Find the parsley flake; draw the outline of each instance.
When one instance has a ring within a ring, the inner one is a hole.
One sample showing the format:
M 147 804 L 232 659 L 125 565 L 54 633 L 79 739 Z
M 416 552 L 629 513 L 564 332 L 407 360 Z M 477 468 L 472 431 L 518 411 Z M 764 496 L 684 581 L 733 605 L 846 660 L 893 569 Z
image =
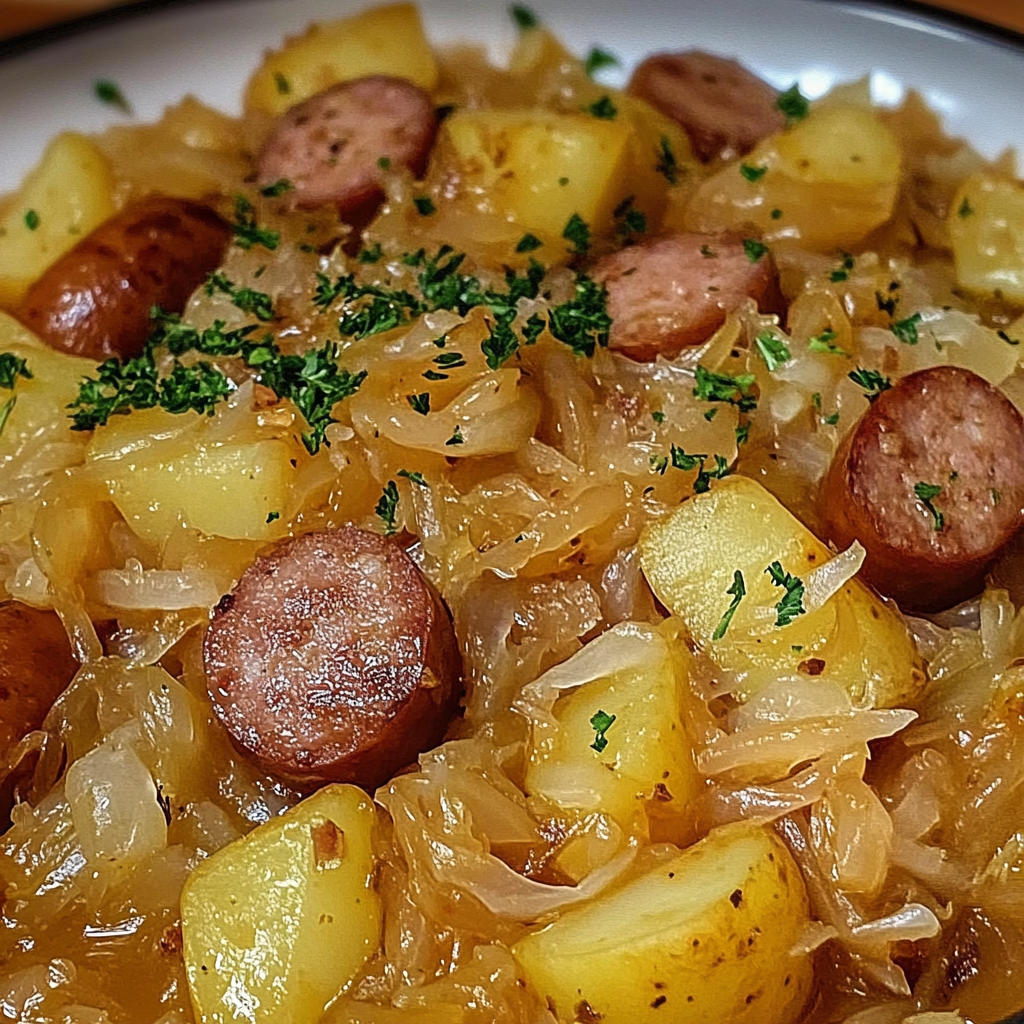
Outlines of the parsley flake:
M 273 76 L 275 84 L 278 94 L 283 95 L 291 94 L 291 87 L 289 81 L 281 72 L 275 72 Z
M 26 359 L 4 351 L 0 356 L 0 388 L 10 390 L 14 388 L 18 377 L 26 379 L 33 379 L 33 374 L 28 369 Z
M 746 594 L 744 580 L 741 570 L 735 570 L 733 584 L 725 592 L 733 598 L 722 618 L 712 635 L 712 640 L 716 641 L 721 639 L 725 634 L 742 599 Z
M 573 246 L 572 251 L 576 254 L 584 254 L 589 250 L 591 242 L 591 235 L 590 228 L 578 213 L 573 213 L 567 222 L 561 236 Z
M 663 424 L 666 418 L 666 414 L 660 410 L 656 410 L 651 412 L 651 416 L 655 423 L 659 425 Z
M 586 106 L 584 109 L 596 118 L 609 120 L 614 119 L 617 115 L 618 109 L 614 104 L 609 96 L 605 94 L 596 101 Z
M 619 66 L 620 60 L 612 54 L 598 47 L 592 47 L 585 60 L 585 71 L 588 76 L 592 78 L 599 71 L 605 68 Z
M 631 241 L 634 235 L 647 233 L 647 218 L 641 211 L 634 208 L 635 196 L 630 195 L 619 204 L 612 213 L 616 226 L 616 236 L 621 245 Z
M 525 31 L 537 29 L 540 24 L 538 17 L 529 7 L 519 4 L 512 4 L 509 9 L 510 16 L 519 31 Z
M 849 252 L 841 251 L 842 261 L 839 267 L 830 272 L 830 282 L 835 283 L 846 281 L 849 277 L 850 272 L 854 269 L 855 263 L 854 257 Z
M 670 185 L 677 185 L 679 176 L 679 170 L 677 160 L 668 137 L 662 134 L 659 145 L 659 160 L 655 167 L 656 171 L 664 177 Z
M 412 483 L 423 488 L 429 489 L 429 485 L 421 473 L 413 471 L 412 472 L 404 469 L 400 469 L 397 474 L 400 477 L 407 479 Z
M 280 519 L 280 511 L 272 511 L 267 515 L 266 519 L 266 523 L 269 524 L 275 521 Z
M 765 362 L 769 372 L 773 372 L 791 359 L 791 353 L 784 341 L 771 331 L 762 331 L 755 337 L 755 347 Z
M 792 124 L 807 118 L 810 109 L 809 102 L 801 93 L 798 84 L 794 83 L 791 87 L 777 96 L 776 106 L 785 116 L 788 123 Z
M 464 438 L 463 438 L 460 425 L 456 424 L 454 428 L 452 436 L 445 442 L 445 446 L 452 446 L 464 444 Z
M 881 393 L 892 387 L 892 381 L 875 370 L 858 367 L 856 370 L 850 372 L 847 377 L 864 390 L 866 398 L 871 402 L 875 401 Z
M 997 336 L 1003 341 L 1012 346 L 1016 346 L 1020 345 L 1020 339 L 1011 338 L 1004 330 L 997 330 Z
M 879 311 L 887 313 L 890 317 L 894 316 L 897 304 L 899 300 L 897 296 L 884 296 L 880 291 L 876 290 L 875 293 L 876 304 Z
M 933 517 L 935 532 L 939 532 L 943 529 L 944 523 L 943 513 L 934 507 L 933 500 L 943 491 L 941 486 L 921 481 L 914 484 L 914 493 Z
M 770 212 L 770 218 L 773 220 L 780 220 L 783 216 L 783 211 L 779 208 L 773 208 Z
M 764 571 L 770 576 L 773 585 L 784 588 L 785 594 L 775 606 L 777 615 L 775 626 L 784 627 L 788 625 L 798 616 L 806 613 L 803 603 L 804 589 L 804 584 L 802 580 L 783 570 L 780 562 L 776 560 Z
M 255 245 L 260 245 L 269 250 L 276 250 L 280 242 L 280 232 L 261 228 L 257 225 L 254 211 L 251 202 L 244 196 L 240 194 L 235 196 L 235 221 L 231 226 L 236 245 L 245 250 L 251 250 Z
M 413 201 L 418 213 L 422 216 L 429 216 L 436 213 L 436 206 L 429 196 L 416 196 Z
M 840 356 L 848 358 L 850 354 L 841 347 L 835 344 L 836 332 L 829 328 L 823 331 L 819 334 L 811 337 L 808 341 L 808 349 L 813 352 Z
M 608 745 L 607 732 L 616 720 L 617 716 L 608 714 L 602 710 L 598 710 L 595 715 L 591 717 L 590 724 L 596 734 L 595 740 L 589 747 L 599 753 L 602 753 Z
M 745 163 L 741 163 L 739 169 L 740 174 L 749 182 L 754 183 L 758 182 L 766 173 L 768 169 L 767 166 L 753 166 Z
M 965 218 L 972 215 L 976 212 L 969 202 L 969 198 L 965 196 L 960 205 L 957 212 L 960 218 Z
M 383 256 L 383 250 L 380 242 L 376 242 L 371 246 L 367 248 L 363 248 L 358 255 L 358 259 L 361 264 L 367 265 L 374 264 L 380 261 Z
M 396 519 L 399 500 L 399 495 L 396 484 L 393 480 L 389 480 L 383 491 L 382 495 L 375 507 L 375 513 L 384 525 L 384 532 L 386 536 L 392 536 L 397 532 Z
M 751 238 L 747 238 L 743 240 L 743 245 L 745 253 L 750 262 L 755 263 L 767 254 L 769 250 L 767 245 L 758 240 Z
M 918 326 L 922 319 L 921 313 L 914 313 L 912 316 L 892 323 L 890 329 L 899 341 L 905 344 L 911 345 L 915 345 L 919 343 Z
M 391 169 L 392 163 L 391 159 L 387 156 L 380 156 L 377 161 L 377 165 L 379 169 L 386 171 Z
M 428 391 L 423 393 L 406 395 L 406 399 L 413 410 L 422 415 L 427 415 L 430 411 L 430 395 Z
M 105 104 L 119 109 L 126 114 L 132 114 L 131 107 L 117 83 L 111 80 L 101 79 L 93 82 L 93 91 L 96 98 Z
M 29 230 L 34 232 L 39 227 L 40 221 L 40 217 L 38 213 L 35 209 L 30 209 L 25 212 L 23 220 L 25 225 Z
M 534 251 L 542 246 L 543 242 L 535 235 L 531 233 L 525 233 L 516 245 L 516 253 L 526 253 Z
M 735 405 L 742 412 L 749 412 L 756 408 L 757 402 L 751 391 L 757 378 L 752 374 L 747 374 L 734 376 L 708 371 L 699 363 L 695 370 L 695 386 L 693 390 L 694 396 L 701 400 L 711 402 L 723 402 Z
M 280 178 L 274 182 L 260 188 L 260 195 L 267 198 L 276 198 L 289 192 L 294 191 L 295 187 L 293 183 L 287 178 Z
M 17 395 L 13 395 L 2 405 L 0 405 L 0 435 L 1 437 L 9 417 L 15 406 L 17 401 Z

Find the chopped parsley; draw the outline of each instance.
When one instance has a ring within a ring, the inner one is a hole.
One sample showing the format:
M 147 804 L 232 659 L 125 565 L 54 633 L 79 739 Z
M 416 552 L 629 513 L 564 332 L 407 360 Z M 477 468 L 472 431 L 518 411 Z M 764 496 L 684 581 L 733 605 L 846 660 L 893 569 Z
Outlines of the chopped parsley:
M 618 113 L 618 109 L 614 104 L 609 96 L 605 94 L 596 101 L 586 106 L 584 109 L 596 118 L 610 120 L 615 118 Z
M 245 196 L 238 194 L 235 198 L 235 220 L 231 226 L 236 245 L 245 250 L 251 250 L 255 245 L 260 245 L 269 250 L 276 250 L 280 242 L 280 234 L 276 231 L 261 228 L 257 225 L 254 210 L 251 203 Z
M 934 529 L 937 533 L 942 530 L 944 525 L 944 514 L 934 506 L 933 501 L 942 491 L 942 486 L 921 481 L 914 484 L 914 494 L 922 503 L 932 516 L 934 521 Z
M 516 253 L 526 253 L 534 251 L 542 246 L 543 242 L 535 235 L 531 233 L 525 233 L 516 245 Z
M 972 215 L 976 212 L 969 202 L 969 198 L 965 196 L 960 205 L 957 212 L 960 218 L 965 218 Z
M 9 399 L 0 406 L 0 436 L 2 436 L 7 421 L 17 402 L 17 395 L 12 395 Z
M 766 173 L 768 169 L 767 166 L 753 166 L 745 163 L 741 163 L 739 169 L 740 173 L 748 182 L 755 183 L 759 181 Z
M 464 438 L 463 438 L 460 425 L 456 424 L 454 428 L 452 436 L 445 442 L 445 446 L 452 446 L 464 444 Z
M 847 377 L 864 390 L 866 398 L 871 402 L 875 401 L 881 393 L 892 387 L 892 381 L 875 370 L 858 367 L 856 370 L 850 372 Z
M 280 511 L 272 511 L 267 515 L 266 519 L 266 523 L 269 524 L 275 521 L 280 519 Z
M 654 169 L 664 177 L 670 185 L 678 184 L 679 170 L 677 160 L 668 137 L 662 134 L 659 145 L 659 159 Z
M 802 580 L 783 570 L 780 562 L 776 560 L 764 571 L 770 576 L 773 585 L 784 588 L 785 594 L 775 606 L 777 615 L 775 626 L 780 627 L 788 626 L 798 616 L 806 613 L 803 603 L 804 589 L 804 584 Z
M 778 95 L 776 102 L 777 108 L 785 115 L 787 122 L 791 124 L 802 120 L 808 116 L 810 107 L 809 102 L 801 93 L 798 84 L 794 83 L 790 88 Z
M 413 202 L 418 212 L 422 216 L 429 216 L 436 213 L 436 206 L 429 196 L 418 196 L 414 198 Z
M 741 412 L 749 412 L 756 408 L 757 401 L 750 391 L 756 380 L 754 374 L 747 374 L 734 376 L 708 371 L 699 363 L 695 371 L 695 386 L 693 390 L 694 396 L 701 400 L 711 402 L 722 402 L 736 405 Z
M 620 62 L 618 58 L 606 51 L 597 47 L 592 47 L 585 60 L 585 70 L 588 77 L 593 77 L 599 71 L 605 68 L 619 66 Z
M 918 326 L 922 319 L 921 313 L 914 313 L 912 316 L 892 323 L 890 329 L 899 341 L 905 344 L 911 345 L 915 345 L 919 343 Z
M 96 98 L 105 104 L 119 109 L 126 114 L 132 114 L 132 109 L 119 86 L 113 80 L 100 79 L 93 82 L 93 91 Z
M 421 473 L 402 469 L 396 474 L 400 477 L 407 479 L 412 483 L 420 487 L 429 489 L 429 485 Z
M 655 423 L 659 425 L 663 424 L 667 415 L 664 412 L 659 410 L 651 411 L 651 416 Z
M 746 594 L 744 580 L 741 570 L 735 570 L 733 584 L 725 592 L 733 598 L 722 618 L 712 635 L 712 640 L 720 640 L 725 634 L 742 599 Z
M 210 296 L 219 291 L 229 296 L 233 304 L 242 312 L 253 315 L 259 320 L 265 322 L 272 321 L 275 316 L 272 299 L 268 294 L 249 288 L 237 288 L 222 272 L 214 272 L 208 276 L 204 286 L 205 293 Z
M 684 471 L 698 470 L 697 476 L 694 481 L 693 488 L 695 494 L 706 493 L 710 488 L 710 480 L 723 478 L 732 472 L 729 462 L 721 455 L 714 455 L 714 467 L 709 469 L 705 465 L 710 456 L 706 454 L 691 454 L 673 444 L 670 450 L 670 456 L 651 456 L 649 461 L 652 468 L 663 476 L 669 466 Z
M 396 519 L 399 500 L 399 496 L 396 483 L 391 479 L 384 488 L 382 495 L 375 507 L 375 513 L 384 525 L 385 536 L 392 536 L 397 532 Z
M 589 746 L 598 753 L 602 753 L 608 745 L 606 734 L 616 720 L 617 716 L 608 714 L 602 710 L 598 710 L 590 719 L 590 724 L 596 734 L 594 742 Z
M 378 158 L 377 163 L 378 168 L 382 170 L 390 170 L 392 165 L 391 159 L 387 156 L 382 156 Z
M 288 178 L 281 178 L 276 181 L 260 188 L 260 195 L 267 198 L 276 198 L 289 192 L 294 191 L 295 186 Z
M 755 347 L 765 362 L 769 372 L 774 372 L 778 367 L 791 360 L 791 353 L 784 341 L 771 331 L 761 331 L 755 338 Z
M 756 239 L 746 237 L 743 241 L 744 252 L 752 264 L 757 262 L 769 252 L 768 246 Z
M 634 207 L 635 196 L 630 195 L 619 204 L 613 212 L 616 228 L 616 238 L 621 244 L 632 240 L 634 235 L 647 233 L 647 220 L 645 215 Z
M 538 17 L 529 7 L 519 4 L 514 4 L 510 6 L 509 11 L 511 17 L 518 30 L 523 31 L 532 30 L 538 28 L 540 23 Z
M 1020 339 L 1011 338 L 1004 330 L 997 330 L 997 336 L 1003 341 L 1012 346 L 1016 346 L 1020 345 Z
M 855 263 L 854 257 L 849 252 L 841 251 L 842 261 L 839 267 L 830 272 L 830 282 L 835 283 L 846 281 L 849 277 L 850 272 L 854 269 Z
M 519 341 L 509 322 L 504 319 L 498 319 L 493 324 L 489 324 L 489 335 L 481 344 L 482 351 L 485 356 L 488 367 L 492 370 L 496 370 L 508 359 L 518 351 Z
M 894 316 L 897 304 L 899 300 L 897 296 L 884 296 L 880 291 L 876 290 L 875 293 L 876 304 L 879 311 L 887 313 L 890 317 Z
M 773 208 L 770 212 L 770 218 L 773 220 L 777 220 L 781 219 L 783 215 L 783 211 L 779 208 Z
M 33 374 L 28 369 L 26 360 L 9 352 L 2 352 L 0 356 L 0 388 L 10 390 L 14 388 L 18 377 L 26 379 L 33 379 Z
M 605 287 L 584 274 L 577 274 L 574 298 L 548 310 L 548 329 L 556 339 L 566 344 L 578 355 L 592 356 L 596 346 L 607 347 L 612 320 L 606 309 L 607 294 Z
M 573 246 L 572 251 L 576 254 L 584 254 L 589 250 L 591 242 L 591 235 L 590 228 L 578 213 L 573 213 L 569 219 L 561 236 Z
M 406 395 L 406 399 L 413 410 L 422 415 L 427 415 L 430 411 L 430 395 L 428 391 L 423 393 Z
M 751 425 L 749 421 L 744 421 L 735 427 L 735 439 L 737 446 L 747 443 L 749 440 Z
M 374 264 L 380 261 L 383 256 L 383 251 L 380 242 L 376 242 L 370 247 L 361 249 L 358 255 L 358 259 L 361 264 L 368 265 Z
M 849 357 L 849 353 L 841 347 L 835 344 L 836 332 L 829 328 L 823 331 L 819 334 L 811 337 L 808 341 L 808 349 L 813 352 L 845 357 Z
M 281 72 L 275 72 L 273 76 L 275 84 L 278 94 L 283 95 L 291 94 L 291 87 L 289 81 Z
M 23 221 L 27 229 L 34 232 L 39 227 L 40 221 L 40 217 L 38 213 L 35 209 L 28 209 L 24 215 Z

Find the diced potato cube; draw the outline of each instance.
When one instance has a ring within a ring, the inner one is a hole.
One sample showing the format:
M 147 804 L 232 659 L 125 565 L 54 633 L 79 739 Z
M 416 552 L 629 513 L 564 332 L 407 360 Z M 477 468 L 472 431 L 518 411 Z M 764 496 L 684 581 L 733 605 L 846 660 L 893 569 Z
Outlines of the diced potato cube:
M 538 995 L 551 1001 L 560 1021 L 601 1020 L 603 1024 L 643 1024 L 665 1021 L 682 1024 L 788 1024 L 800 1015 L 812 987 L 811 957 L 790 954 L 808 920 L 808 899 L 799 871 L 786 847 L 767 826 L 740 823 L 716 829 L 705 839 L 618 890 L 568 911 L 552 924 L 518 942 L 513 951 Z
M 185 965 L 197 1019 L 207 1024 L 274 1024 L 319 1020 L 329 1001 L 341 992 L 379 946 L 382 916 L 380 899 L 373 888 L 374 857 L 371 842 L 376 817 L 372 802 L 358 787 L 332 784 L 213 855 L 197 867 L 186 882 L 181 901 Z
M 484 196 L 494 212 L 511 224 L 516 237 L 532 232 L 556 253 L 568 252 L 568 243 L 561 237 L 573 213 L 582 218 L 595 234 L 612 230 L 614 208 L 629 193 L 630 145 L 631 131 L 626 119 L 600 119 L 587 114 L 564 114 L 534 110 L 469 110 L 456 112 L 443 124 L 441 145 L 451 152 L 467 188 Z M 558 258 L 544 250 L 548 261 Z
M 297 103 L 337 83 L 379 74 L 404 78 L 430 92 L 437 85 L 438 71 L 436 60 L 424 33 L 418 10 L 413 3 L 399 3 L 373 8 L 348 18 L 311 25 L 305 34 L 287 40 L 280 50 L 269 52 L 249 83 L 245 94 L 245 107 L 276 116 Z
M 200 419 L 192 413 L 174 417 L 160 410 L 144 410 L 123 418 L 118 417 L 96 432 L 89 454 L 98 472 L 104 477 L 112 501 L 135 532 L 145 540 L 161 545 L 178 529 L 191 528 L 209 536 L 240 540 L 271 540 L 277 533 L 272 512 L 287 520 L 291 513 L 296 469 L 291 462 L 296 452 L 286 441 L 276 439 L 206 443 L 196 429 Z
M 898 193 L 901 169 L 901 154 L 896 137 L 876 113 L 862 106 L 835 104 L 814 108 L 806 120 L 765 140 L 741 161 L 729 164 L 701 185 L 687 207 L 687 224 L 692 230 L 707 231 L 757 229 L 768 242 L 784 239 L 798 240 L 805 246 L 821 250 L 852 246 L 891 217 Z
M 95 144 L 83 135 L 69 132 L 57 136 L 50 142 L 40 162 L 27 176 L 0 222 L 0 307 L 13 308 L 20 301 L 28 287 L 54 262 L 115 212 L 113 194 L 115 182 L 109 164 Z
M 947 220 L 959 283 L 973 291 L 986 294 L 1001 293 L 1004 297 L 1019 303 L 1024 302 L 1024 186 L 1020 182 L 986 173 L 980 173 L 967 177 L 954 197 Z
M 600 811 L 612 816 L 626 833 L 647 837 L 651 830 L 645 810 L 651 811 L 659 841 L 670 838 L 684 842 L 693 837 L 688 811 L 703 787 L 680 716 L 680 691 L 686 685 L 685 666 L 664 637 L 652 629 L 643 634 L 651 652 L 644 666 L 616 671 L 604 678 L 592 679 L 558 700 L 553 712 L 559 728 L 551 733 L 535 729 L 526 780 L 527 793 L 540 795 L 563 808 L 586 814 Z M 615 720 L 602 736 L 606 743 L 603 748 L 591 720 L 599 711 Z M 561 667 L 571 671 L 572 660 Z
M 671 516 L 648 527 L 641 536 L 640 551 L 643 573 L 661 601 L 680 618 L 713 660 L 740 678 L 737 695 L 745 699 L 782 675 L 795 675 L 813 658 L 815 675 L 824 672 L 845 687 L 856 707 L 891 707 L 904 703 L 923 683 L 923 672 L 902 617 L 854 577 L 818 609 L 795 617 L 788 626 L 776 627 L 774 610 L 782 593 L 765 571 L 777 560 L 785 571 L 802 579 L 833 556 L 826 547 L 755 480 L 734 475 L 716 483 L 710 491 L 682 503 Z M 729 592 L 737 569 L 742 573 L 746 591 L 723 637 L 712 639 L 732 599 Z

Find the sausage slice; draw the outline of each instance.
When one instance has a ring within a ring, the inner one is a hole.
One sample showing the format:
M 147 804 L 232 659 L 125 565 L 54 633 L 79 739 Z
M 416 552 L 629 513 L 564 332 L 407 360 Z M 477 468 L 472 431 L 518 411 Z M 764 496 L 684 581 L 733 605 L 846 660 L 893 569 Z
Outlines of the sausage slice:
M 0 603 L 0 770 L 0 822 L 7 823 L 14 800 L 14 784 L 23 773 L 8 776 L 6 762 L 13 749 L 24 736 L 40 727 L 52 704 L 67 687 L 78 668 L 62 623 L 54 612 L 38 610 L 17 602 Z
M 912 610 L 938 610 L 974 595 L 983 587 L 985 571 L 1024 522 L 1024 420 L 1001 392 L 972 371 L 952 366 L 940 366 L 908 375 L 876 399 L 837 452 L 822 490 L 823 512 L 831 540 L 842 548 L 857 538 L 868 552 L 862 573 L 878 590 Z
M 440 742 L 460 696 L 460 658 L 450 618 L 439 596 L 399 545 L 375 534 L 347 526 L 308 534 L 289 540 L 246 570 L 235 589 L 218 605 L 204 642 L 204 662 L 213 709 L 237 746 L 269 771 L 302 786 L 333 781 L 352 782 L 371 790 Z
M 776 105 L 778 95 L 775 90 L 736 61 L 701 51 L 651 55 L 637 66 L 628 85 L 628 92 L 638 96 L 681 125 L 690 137 L 695 152 L 704 163 L 717 158 L 730 158 L 747 153 L 763 138 L 785 127 L 785 117 Z
M 409 167 L 418 177 L 423 171 L 439 125 L 430 95 L 409 81 L 394 77 L 375 75 L 337 84 L 292 107 L 279 120 L 258 157 L 258 176 L 264 186 L 286 178 L 294 187 L 287 195 L 292 205 L 308 208 L 335 203 L 342 217 L 350 218 L 384 197 L 382 182 L 386 168 Z
M 752 262 L 740 240 L 721 236 L 687 233 L 628 247 L 599 260 L 591 274 L 607 288 L 607 309 L 612 321 L 608 346 L 641 361 L 652 361 L 658 354 L 672 359 L 687 347 L 701 344 L 725 322 L 727 312 L 737 307 L 745 298 L 753 298 L 763 312 L 781 312 L 782 303 L 775 264 L 767 252 Z
M 28 290 L 15 316 L 54 348 L 100 361 L 113 356 L 127 358 L 140 354 L 150 330 L 150 310 L 155 306 L 180 314 L 191 294 L 220 263 L 230 237 L 229 227 L 216 213 L 204 205 L 183 199 L 154 196 L 132 203 L 99 226 L 45 272 Z

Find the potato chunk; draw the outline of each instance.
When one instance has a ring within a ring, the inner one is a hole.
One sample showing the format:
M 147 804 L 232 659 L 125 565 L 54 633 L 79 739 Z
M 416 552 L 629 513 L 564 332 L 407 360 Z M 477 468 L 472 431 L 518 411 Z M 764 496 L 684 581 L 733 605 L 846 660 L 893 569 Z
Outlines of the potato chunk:
M 700 231 L 742 230 L 753 225 L 768 242 L 786 239 L 800 240 L 804 246 L 821 250 L 853 245 L 891 218 L 898 192 L 902 157 L 893 133 L 871 109 L 836 104 L 814 109 L 806 120 L 765 140 L 741 162 L 729 164 L 701 185 L 687 207 L 687 227 Z
M 346 987 L 379 945 L 382 915 L 380 900 L 372 888 L 374 808 L 370 799 L 357 787 L 346 785 L 328 785 L 280 817 L 265 823 L 200 864 L 187 880 L 181 900 L 185 966 L 197 1019 L 205 1023 L 317 1021 L 330 1000 Z
M 332 85 L 370 75 L 389 75 L 407 79 L 429 92 L 436 86 L 438 75 L 436 60 L 425 36 L 417 8 L 413 3 L 399 3 L 374 8 L 337 21 L 313 24 L 303 35 L 288 39 L 280 50 L 269 52 L 247 86 L 244 106 L 275 116 Z
M 685 841 L 692 838 L 687 810 L 702 786 L 680 715 L 680 690 L 685 684 L 685 667 L 668 641 L 654 628 L 629 624 L 603 635 L 555 671 L 570 678 L 579 665 L 582 685 L 558 700 L 553 709 L 555 728 L 535 722 L 525 786 L 529 794 L 539 794 L 562 808 L 587 813 L 603 812 L 613 817 L 626 833 L 648 837 L 653 825 L 658 839 Z M 629 642 L 637 648 L 637 658 L 629 666 L 612 670 L 596 678 L 583 665 L 602 661 L 609 646 Z M 606 731 L 599 734 L 591 721 L 600 712 L 615 719 Z
M 948 224 L 959 283 L 973 291 L 986 294 L 998 293 L 1015 302 L 1024 303 L 1024 187 L 1020 182 L 980 172 L 966 179 L 956 194 L 950 207 Z
M 0 222 L 0 306 L 12 308 L 20 301 L 29 285 L 39 278 L 48 267 L 115 212 L 113 196 L 114 180 L 108 161 L 94 143 L 82 135 L 67 131 L 51 141 L 38 165 L 28 174 Z
M 679 506 L 670 517 L 647 528 L 640 539 L 641 562 L 646 578 L 662 602 L 685 622 L 695 639 L 720 666 L 739 675 L 738 696 L 745 699 L 779 676 L 826 673 L 846 689 L 856 707 L 887 707 L 900 705 L 919 689 L 925 679 L 902 617 L 854 577 L 818 609 L 795 617 L 788 626 L 777 627 L 775 609 L 783 593 L 765 571 L 775 560 L 785 571 L 801 579 L 833 557 L 827 548 L 767 491 L 749 477 L 733 476 Z M 746 591 L 723 637 L 712 638 L 731 602 L 730 591 L 736 570 L 742 573 Z
M 560 1021 L 601 1020 L 603 1024 L 642 1024 L 665 1021 L 682 1024 L 787 1024 L 798 1017 L 812 988 L 811 957 L 790 954 L 808 919 L 808 900 L 800 874 L 788 850 L 767 826 L 740 823 L 716 829 L 705 839 L 609 895 L 569 911 L 552 924 L 518 942 L 513 951 L 538 994 L 550 1000 Z

